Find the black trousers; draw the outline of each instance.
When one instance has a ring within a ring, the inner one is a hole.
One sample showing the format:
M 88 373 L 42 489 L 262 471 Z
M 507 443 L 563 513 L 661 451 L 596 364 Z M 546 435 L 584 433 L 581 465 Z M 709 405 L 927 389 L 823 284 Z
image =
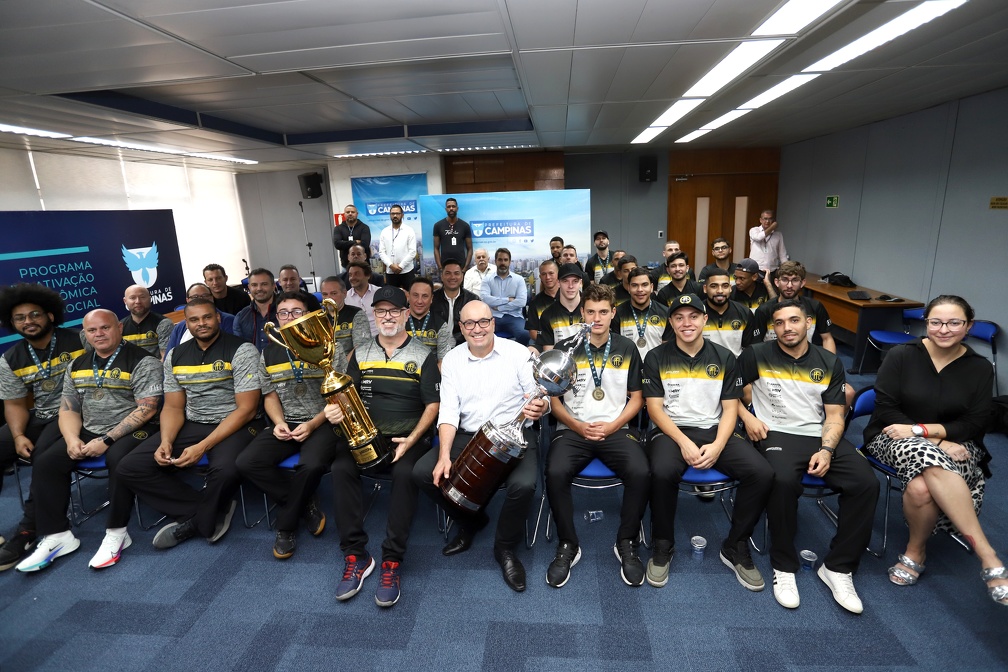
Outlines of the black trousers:
M 385 284 L 398 287 L 408 292 L 410 285 L 416 276 L 416 270 L 412 270 L 404 273 L 385 273 Z
M 620 430 L 602 441 L 587 440 L 572 430 L 565 429 L 556 434 L 551 442 L 546 465 L 546 487 L 551 510 L 556 524 L 558 540 L 579 543 L 574 523 L 571 484 L 575 476 L 596 457 L 620 478 L 624 487 L 617 540 L 636 539 L 647 504 L 650 487 L 650 477 L 648 460 L 635 430 Z
M 856 572 L 863 552 L 870 541 L 875 509 L 879 494 L 879 483 L 867 460 L 858 454 L 850 442 L 842 440 L 823 479 L 829 487 L 839 492 L 839 518 L 837 532 L 830 543 L 830 550 L 824 559 L 824 564 L 832 571 L 848 573 Z M 797 506 L 802 492 L 801 477 L 806 473 L 811 456 L 821 448 L 821 438 L 790 435 L 779 432 L 771 432 L 761 443 L 763 454 L 775 472 L 774 484 L 767 506 L 767 514 L 771 539 L 770 557 L 773 568 L 785 572 L 797 573 L 800 563 L 793 543 L 797 530 Z
M 169 466 L 162 467 L 154 459 L 154 454 L 161 442 L 160 431 L 152 435 L 121 460 L 117 469 L 120 483 L 154 509 L 180 522 L 194 518 L 199 532 L 203 537 L 210 537 L 215 530 L 219 513 L 227 509 L 240 484 L 240 477 L 236 465 L 237 456 L 263 427 L 261 421 L 254 420 L 238 430 L 206 453 L 209 463 L 205 470 L 205 487 L 197 490 L 183 478 L 183 474 L 192 473 L 201 468 L 194 465 L 184 468 Z M 208 437 L 217 426 L 185 421 L 173 444 L 172 456 L 177 457 L 188 447 Z
M 774 471 L 751 442 L 734 433 L 729 439 L 713 467 L 739 482 L 736 493 L 731 525 L 726 541 L 726 545 L 733 545 L 750 537 L 765 507 L 774 482 Z M 659 430 L 652 430 L 648 446 L 652 475 L 651 490 L 652 531 L 654 538 L 674 543 L 675 522 L 680 484 L 684 473 L 689 466 L 682 455 L 681 449 L 670 437 Z M 718 427 L 705 428 L 679 428 L 699 447 L 716 439 Z
M 523 431 L 528 446 L 526 453 L 505 481 L 506 498 L 500 513 L 495 535 L 495 550 L 513 550 L 522 542 L 525 532 L 525 526 L 536 488 L 538 465 L 538 432 L 526 427 Z M 416 465 L 413 471 L 413 478 L 423 491 L 436 503 L 445 507 L 463 528 L 471 533 L 476 531 L 484 514 L 462 514 L 454 506 L 446 503 L 439 487 L 433 484 L 433 470 L 438 458 L 438 451 L 429 451 Z M 454 439 L 450 454 L 453 461 L 461 452 L 474 434 L 459 431 Z
M 344 555 L 364 556 L 369 538 L 364 529 L 364 512 L 361 474 L 378 478 L 391 477 L 391 487 L 386 525 L 386 536 L 382 546 L 382 560 L 402 562 L 406 551 L 408 539 L 417 502 L 418 488 L 412 477 L 414 467 L 431 449 L 431 438 L 425 435 L 396 462 L 362 472 L 357 465 L 346 443 L 337 451 L 332 466 L 333 489 L 335 504 L 335 519 L 340 538 L 340 548 Z
M 67 513 L 70 500 L 71 476 L 79 461 L 68 456 L 66 440 L 61 437 L 51 447 L 34 460 L 32 486 L 33 499 L 37 501 L 36 510 L 37 532 L 41 535 L 56 534 L 70 529 Z M 138 446 L 152 431 L 151 425 L 146 424 L 131 434 L 122 437 L 109 446 L 104 454 L 108 471 L 107 491 L 110 504 L 106 528 L 126 527 L 130 518 L 134 494 L 126 488 L 121 487 L 116 469 L 123 458 Z M 100 436 L 83 429 L 79 436 L 86 443 Z
M 337 450 L 337 438 L 328 423 L 314 430 L 304 442 L 278 440 L 272 433 L 272 427 L 268 427 L 258 434 L 237 456 L 236 465 L 240 475 L 265 492 L 279 507 L 276 522 L 277 530 L 291 532 L 296 531 L 303 510 L 316 491 Z M 279 463 L 300 451 L 299 464 L 292 470 L 276 468 Z M 293 423 L 289 425 L 292 430 L 300 423 Z
M 24 433 L 34 443 L 34 448 L 31 458 L 32 464 L 50 446 L 61 437 L 57 419 L 45 420 L 38 419 L 32 412 Z M 18 458 L 12 434 L 9 428 L 5 423 L 0 429 L 0 474 L 14 463 Z M 23 515 L 17 529 L 36 531 L 36 518 L 34 502 L 30 494 L 29 487 L 29 496 L 24 505 Z M 0 476 L 0 490 L 2 490 L 2 476 Z

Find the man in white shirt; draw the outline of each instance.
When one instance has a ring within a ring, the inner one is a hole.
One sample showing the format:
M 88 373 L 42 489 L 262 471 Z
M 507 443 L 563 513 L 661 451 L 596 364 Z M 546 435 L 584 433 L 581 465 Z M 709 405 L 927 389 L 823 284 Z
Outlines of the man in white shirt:
M 760 224 L 748 230 L 751 245 L 749 257 L 755 260 L 762 271 L 775 271 L 782 262 L 790 260 L 781 235 L 778 230 L 778 224 L 774 210 L 764 210 L 760 217 Z
M 369 324 L 371 335 L 376 336 L 378 332 L 376 325 L 372 304 L 373 299 L 378 287 L 369 282 L 372 271 L 370 266 L 365 262 L 354 261 L 349 263 L 348 276 L 351 286 L 345 301 L 346 305 L 355 306 L 361 309 L 367 317 Z
M 478 296 L 480 296 L 482 281 L 493 274 L 495 270 L 489 263 L 489 254 L 487 250 L 483 248 L 479 248 L 474 251 L 475 265 L 465 272 L 463 285 L 464 289 Z
M 400 288 L 407 292 L 415 274 L 416 244 L 415 232 L 409 227 L 402 224 L 404 208 L 397 204 L 390 207 L 389 213 L 391 224 L 381 232 L 379 244 L 379 256 L 386 268 L 386 283 Z

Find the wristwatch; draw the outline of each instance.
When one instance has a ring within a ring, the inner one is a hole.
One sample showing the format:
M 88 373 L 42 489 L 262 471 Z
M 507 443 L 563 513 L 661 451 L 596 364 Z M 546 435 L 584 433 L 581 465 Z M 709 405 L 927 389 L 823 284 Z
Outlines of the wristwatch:
M 912 432 L 915 437 L 927 437 L 928 433 L 925 427 L 919 424 L 915 424 L 910 427 Z
M 106 446 L 111 446 L 115 441 L 115 439 L 114 439 L 107 434 L 104 434 L 101 438 L 101 439 Z

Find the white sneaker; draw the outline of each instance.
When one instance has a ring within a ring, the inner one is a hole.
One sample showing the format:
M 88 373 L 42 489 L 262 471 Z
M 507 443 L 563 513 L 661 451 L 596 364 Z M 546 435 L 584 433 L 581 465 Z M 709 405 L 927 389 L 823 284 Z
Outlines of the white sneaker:
M 54 559 L 64 556 L 78 549 L 81 541 L 68 531 L 55 535 L 48 535 L 40 538 L 32 554 L 27 557 L 18 564 L 16 570 L 23 572 L 32 572 L 44 569 L 50 565 Z
M 794 573 L 783 572 L 778 570 L 774 570 L 773 587 L 774 596 L 778 603 L 787 608 L 794 609 L 800 605 L 800 599 L 796 583 L 796 578 Z
M 96 569 L 101 569 L 109 567 L 115 564 L 120 560 L 122 550 L 129 547 L 132 542 L 128 533 L 116 534 L 107 531 L 99 549 L 89 562 L 89 567 Z
M 845 609 L 856 614 L 861 614 L 863 610 L 863 605 L 853 585 L 851 573 L 845 573 L 830 571 L 823 563 L 817 572 L 818 576 L 830 589 L 836 602 Z

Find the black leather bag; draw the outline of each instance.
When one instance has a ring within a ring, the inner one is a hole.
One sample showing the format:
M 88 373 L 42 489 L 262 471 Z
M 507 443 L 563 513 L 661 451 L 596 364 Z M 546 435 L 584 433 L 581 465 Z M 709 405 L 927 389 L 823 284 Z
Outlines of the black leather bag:
M 852 288 L 857 286 L 855 282 L 847 275 L 840 272 L 833 272 L 822 277 L 829 283 L 836 286 Z

